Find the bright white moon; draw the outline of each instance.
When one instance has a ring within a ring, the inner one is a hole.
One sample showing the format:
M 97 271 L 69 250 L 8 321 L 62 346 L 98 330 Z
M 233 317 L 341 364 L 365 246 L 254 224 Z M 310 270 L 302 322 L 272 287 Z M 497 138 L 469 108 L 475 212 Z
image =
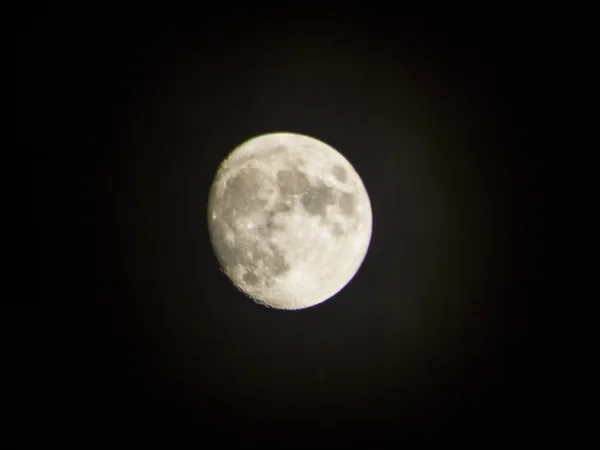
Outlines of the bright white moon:
M 314 306 L 332 297 L 345 287 L 355 275 L 364 260 L 370 243 L 372 230 L 372 212 L 368 194 L 357 172 L 341 154 L 325 143 L 307 136 L 290 133 L 274 133 L 259 136 L 245 142 L 235 149 L 220 166 L 209 194 L 208 221 L 211 241 L 222 270 L 238 289 L 257 302 L 266 306 L 279 309 L 295 310 Z

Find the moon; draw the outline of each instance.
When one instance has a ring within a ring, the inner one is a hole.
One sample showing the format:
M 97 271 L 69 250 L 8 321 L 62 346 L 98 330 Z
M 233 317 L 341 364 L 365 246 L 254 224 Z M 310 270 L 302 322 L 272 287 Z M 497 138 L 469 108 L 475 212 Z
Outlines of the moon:
M 306 135 L 281 132 L 257 136 L 243 143 L 233 150 L 221 164 L 210 189 L 208 205 L 208 226 L 211 242 L 221 269 L 238 289 L 255 302 L 271 308 L 287 310 L 299 310 L 319 304 L 336 295 L 352 280 L 366 257 L 372 234 L 372 212 L 369 197 L 361 178 L 348 160 L 328 144 Z

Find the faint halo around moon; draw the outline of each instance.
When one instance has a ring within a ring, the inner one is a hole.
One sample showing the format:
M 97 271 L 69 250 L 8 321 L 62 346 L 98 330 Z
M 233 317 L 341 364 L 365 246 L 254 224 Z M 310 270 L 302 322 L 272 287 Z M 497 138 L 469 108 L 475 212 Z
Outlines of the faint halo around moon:
M 208 205 L 208 223 L 211 242 L 222 270 L 239 290 L 260 304 L 277 309 L 296 310 L 314 306 L 334 296 L 348 284 L 358 271 L 367 253 L 372 233 L 372 213 L 369 197 L 360 177 L 351 164 L 338 151 L 311 136 L 282 132 L 257 136 L 243 143 L 231 152 L 219 167 L 210 191 Z

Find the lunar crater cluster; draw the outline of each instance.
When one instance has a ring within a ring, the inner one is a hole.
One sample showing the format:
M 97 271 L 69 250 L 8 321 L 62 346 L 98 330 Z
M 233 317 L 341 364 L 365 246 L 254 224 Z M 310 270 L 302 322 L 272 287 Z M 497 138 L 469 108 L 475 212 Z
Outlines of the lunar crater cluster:
M 339 153 L 325 144 L 310 137 L 288 133 L 278 133 L 258 137 L 243 144 L 231 153 L 218 170 L 209 198 L 209 229 L 213 246 L 222 269 L 238 289 L 259 303 L 279 309 L 300 309 L 318 304 L 334 295 L 350 281 L 363 261 L 370 241 L 372 221 L 369 198 L 362 182 L 348 161 Z

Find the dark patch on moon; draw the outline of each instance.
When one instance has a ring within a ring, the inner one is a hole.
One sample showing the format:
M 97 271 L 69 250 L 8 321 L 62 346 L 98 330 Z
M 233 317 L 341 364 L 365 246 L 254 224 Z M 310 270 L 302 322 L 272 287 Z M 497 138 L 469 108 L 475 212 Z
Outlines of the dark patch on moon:
M 259 198 L 258 195 L 263 184 L 264 174 L 258 169 L 250 167 L 240 170 L 237 174 L 226 181 L 226 188 L 221 198 L 213 203 L 220 206 L 216 210 L 217 214 L 227 223 L 231 225 L 232 229 L 235 229 L 236 219 L 240 214 L 263 209 L 266 204 L 266 200 Z
M 249 189 L 247 190 L 258 192 L 260 189 L 264 175 L 259 169 L 251 167 L 246 167 L 241 169 L 238 173 L 227 180 L 226 184 L 228 188 L 239 189 Z
M 331 230 L 333 235 L 336 237 L 341 237 L 343 234 L 344 236 L 344 231 L 342 227 L 339 223 L 335 222 L 337 223 L 333 223 Z
M 319 215 L 324 219 L 326 216 L 326 208 L 327 206 L 335 203 L 335 197 L 332 188 L 326 186 L 322 184 L 318 186 L 310 186 L 301 199 L 301 203 L 307 212 L 312 215 Z
M 276 246 L 270 242 L 269 247 L 273 253 L 269 255 L 267 262 L 266 260 L 265 265 L 268 272 L 272 274 L 277 276 L 282 275 L 286 273 L 292 268 L 285 258 L 284 252 Z
M 343 213 L 348 216 L 354 216 L 355 208 L 355 195 L 351 194 L 345 192 L 340 195 L 339 201 L 338 199 L 338 204 L 342 212 Z
M 259 234 L 266 239 L 270 239 L 276 230 L 283 230 L 282 226 L 275 222 L 275 212 L 271 211 L 267 213 L 264 222 L 257 225 L 256 228 Z
M 253 286 L 258 284 L 260 280 L 260 278 L 253 272 L 247 272 L 242 278 L 245 283 Z
M 341 182 L 345 182 L 347 179 L 347 175 L 345 169 L 340 166 L 336 165 L 332 167 L 332 172 L 336 179 Z
M 279 214 L 288 212 L 292 210 L 292 206 L 284 202 L 279 202 L 266 211 L 263 216 L 264 220 L 257 225 L 256 228 L 259 234 L 267 239 L 270 239 L 275 231 L 284 229 L 284 227 L 277 221 L 277 217 Z
M 281 170 L 277 172 L 277 182 L 280 193 L 284 195 L 295 195 L 303 193 L 310 185 L 309 180 L 303 172 L 295 168 L 290 168 L 292 169 Z
M 277 215 L 275 214 L 290 212 L 292 209 L 292 205 L 287 203 L 284 201 L 280 201 L 274 205 L 272 210 L 268 212 L 271 215 Z

